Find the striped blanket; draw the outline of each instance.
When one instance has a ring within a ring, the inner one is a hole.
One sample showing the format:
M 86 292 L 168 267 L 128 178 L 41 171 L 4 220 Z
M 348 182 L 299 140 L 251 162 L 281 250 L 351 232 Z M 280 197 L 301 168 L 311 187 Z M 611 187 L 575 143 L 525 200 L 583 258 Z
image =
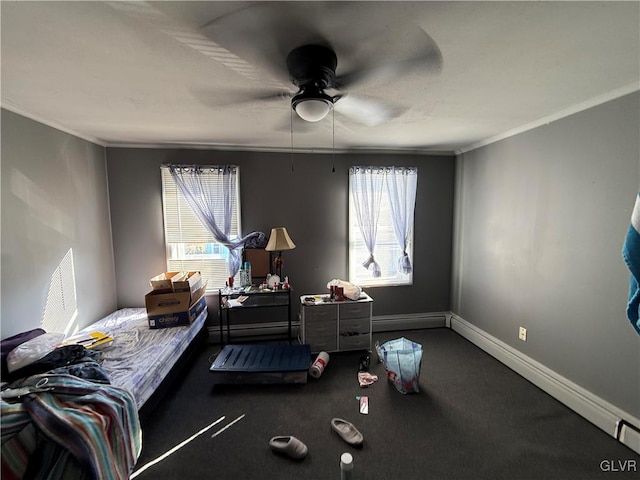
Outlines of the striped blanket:
M 70 375 L 63 374 L 51 375 L 44 374 L 28 377 L 21 386 L 31 391 L 15 399 L 2 399 L 0 423 L 2 479 L 32 478 L 37 479 L 58 479 L 62 478 L 119 480 L 128 479 L 141 451 L 142 437 L 135 400 L 127 390 L 109 385 L 99 384 Z M 46 389 L 41 387 L 46 377 Z
M 631 223 L 628 230 L 622 252 L 623 257 L 631 274 L 630 277 L 629 292 L 627 306 L 627 315 L 637 333 L 640 335 L 640 192 L 636 198 L 632 214 Z

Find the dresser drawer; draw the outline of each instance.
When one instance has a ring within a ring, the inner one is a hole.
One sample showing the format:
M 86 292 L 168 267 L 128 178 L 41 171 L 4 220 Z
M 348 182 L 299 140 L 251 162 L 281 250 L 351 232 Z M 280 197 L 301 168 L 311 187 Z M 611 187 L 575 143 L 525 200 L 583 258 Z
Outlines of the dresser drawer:
M 346 334 L 360 334 L 369 333 L 370 329 L 370 317 L 363 318 L 343 319 L 340 320 L 339 332 L 341 335 Z
M 339 336 L 339 350 L 356 350 L 360 349 L 365 350 L 371 350 L 371 338 L 369 333 L 363 335 Z
M 337 338 L 335 334 L 328 336 L 305 336 L 305 343 L 310 345 L 311 352 L 316 353 L 321 351 L 325 351 L 330 352 L 338 350 Z
M 337 332 L 337 320 L 333 319 L 333 320 L 318 321 L 308 322 L 305 319 L 304 325 L 305 337 L 318 336 L 322 336 L 331 335 L 336 336 Z
M 337 319 L 338 305 L 325 305 L 321 306 L 304 306 L 304 318 L 305 322 L 309 323 L 316 322 L 321 322 L 329 320 L 333 320 Z
M 360 303 L 345 303 L 340 305 L 340 320 L 344 319 L 366 317 L 370 317 L 370 302 L 364 302 Z

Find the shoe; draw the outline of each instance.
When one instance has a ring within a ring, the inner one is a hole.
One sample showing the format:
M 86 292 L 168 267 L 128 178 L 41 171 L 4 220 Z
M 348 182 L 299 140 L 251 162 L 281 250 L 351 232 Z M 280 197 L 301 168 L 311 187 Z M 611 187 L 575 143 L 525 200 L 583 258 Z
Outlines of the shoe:
M 270 448 L 276 452 L 282 453 L 298 460 L 305 458 L 308 452 L 307 446 L 294 436 L 278 436 L 272 438 L 269 443 Z
M 354 425 L 347 421 L 339 418 L 333 418 L 331 421 L 331 425 L 334 431 L 336 431 L 344 441 L 353 446 L 361 446 L 364 440 L 363 435 L 358 431 Z

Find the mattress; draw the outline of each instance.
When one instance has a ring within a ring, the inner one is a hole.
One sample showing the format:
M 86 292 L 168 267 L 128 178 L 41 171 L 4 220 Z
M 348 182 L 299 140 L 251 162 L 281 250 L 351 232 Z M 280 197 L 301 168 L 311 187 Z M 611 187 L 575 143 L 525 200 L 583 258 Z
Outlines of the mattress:
M 83 329 L 81 332 L 100 331 L 114 338 L 113 345 L 103 350 L 103 368 L 108 374 L 113 385 L 125 388 L 133 394 L 139 410 L 163 381 L 173 366 L 201 330 L 207 318 L 207 309 L 203 311 L 191 325 L 157 329 L 149 329 L 146 308 L 125 308 L 114 312 L 106 317 Z

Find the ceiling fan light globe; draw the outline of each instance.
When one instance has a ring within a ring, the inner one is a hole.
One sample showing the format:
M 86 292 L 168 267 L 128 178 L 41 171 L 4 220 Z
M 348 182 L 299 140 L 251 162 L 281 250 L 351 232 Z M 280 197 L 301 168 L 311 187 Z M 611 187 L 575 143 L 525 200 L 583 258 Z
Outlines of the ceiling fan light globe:
M 323 99 L 315 99 L 311 98 L 299 101 L 294 107 L 295 110 L 299 117 L 304 120 L 310 122 L 316 122 L 321 120 L 326 117 L 330 110 L 333 103 Z

